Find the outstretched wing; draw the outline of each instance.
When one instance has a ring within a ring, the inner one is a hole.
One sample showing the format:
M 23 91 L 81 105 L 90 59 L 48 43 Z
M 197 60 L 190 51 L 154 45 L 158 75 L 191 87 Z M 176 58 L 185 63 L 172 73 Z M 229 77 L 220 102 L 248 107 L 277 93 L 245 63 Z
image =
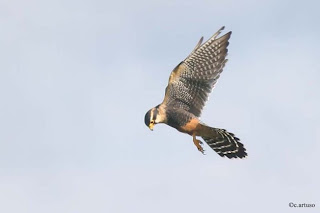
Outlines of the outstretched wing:
M 201 45 L 203 37 L 201 39 L 188 57 L 183 61 L 171 72 L 163 103 L 168 106 L 182 108 L 198 117 L 199 117 L 207 99 L 220 75 L 226 62 L 228 41 L 231 35 L 231 31 L 217 39 L 218 36 L 224 28 L 223 26 L 219 31 L 214 34 L 208 41 Z

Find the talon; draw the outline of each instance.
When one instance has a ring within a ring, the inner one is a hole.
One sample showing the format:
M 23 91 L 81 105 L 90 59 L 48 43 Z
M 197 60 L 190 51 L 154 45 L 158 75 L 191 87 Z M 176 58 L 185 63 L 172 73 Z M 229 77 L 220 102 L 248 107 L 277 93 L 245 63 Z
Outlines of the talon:
M 198 150 L 203 154 L 204 154 L 204 150 L 201 146 L 197 148 L 199 149 Z
M 200 148 L 197 149 L 200 151 L 204 156 L 205 154 L 204 150 L 205 151 L 200 145 Z
M 199 151 L 203 154 L 205 154 L 204 151 L 206 151 L 202 148 L 201 144 L 203 144 L 203 142 L 199 140 L 197 140 L 195 134 L 193 134 L 193 141 L 198 150 Z

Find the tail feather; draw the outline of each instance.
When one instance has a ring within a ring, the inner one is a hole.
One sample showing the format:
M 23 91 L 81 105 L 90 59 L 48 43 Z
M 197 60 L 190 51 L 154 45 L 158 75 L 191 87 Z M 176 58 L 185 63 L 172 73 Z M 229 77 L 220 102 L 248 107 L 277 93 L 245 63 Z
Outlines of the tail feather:
M 201 136 L 206 143 L 216 152 L 222 157 L 227 156 L 225 157 L 232 158 L 243 158 L 247 156 L 246 150 L 241 142 L 239 138 L 235 137 L 233 133 L 228 132 L 224 129 L 214 128 L 203 125 L 204 126 L 204 130 L 201 135 Z

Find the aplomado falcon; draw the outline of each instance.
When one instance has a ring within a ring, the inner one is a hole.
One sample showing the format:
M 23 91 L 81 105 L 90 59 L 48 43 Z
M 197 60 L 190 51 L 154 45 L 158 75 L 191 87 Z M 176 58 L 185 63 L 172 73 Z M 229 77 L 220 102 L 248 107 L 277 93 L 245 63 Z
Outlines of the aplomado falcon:
M 229 158 L 242 158 L 247 155 L 246 150 L 240 140 L 231 133 L 224 129 L 214 128 L 206 125 L 199 120 L 202 110 L 205 104 L 227 61 L 226 57 L 228 52 L 227 48 L 231 34 L 231 31 L 220 37 L 218 37 L 224 27 L 223 27 L 208 40 L 202 45 L 203 36 L 188 57 L 174 68 L 170 75 L 163 102 L 147 112 L 145 116 L 145 123 L 152 131 L 155 124 L 164 123 L 176 129 L 181 132 L 189 134 L 193 137 L 193 141 L 198 150 L 203 153 L 202 142 L 195 137 L 200 136 L 211 148 L 221 156 L 225 156 Z

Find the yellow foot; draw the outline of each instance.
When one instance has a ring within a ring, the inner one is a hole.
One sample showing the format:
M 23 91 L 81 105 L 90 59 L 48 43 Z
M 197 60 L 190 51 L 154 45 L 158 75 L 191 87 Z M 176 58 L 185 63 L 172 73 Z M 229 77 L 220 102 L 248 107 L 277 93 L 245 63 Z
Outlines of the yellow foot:
M 203 144 L 203 142 L 199 140 L 197 140 L 195 135 L 193 135 L 193 141 L 198 150 L 199 150 L 203 155 L 205 150 L 202 148 L 201 144 Z

